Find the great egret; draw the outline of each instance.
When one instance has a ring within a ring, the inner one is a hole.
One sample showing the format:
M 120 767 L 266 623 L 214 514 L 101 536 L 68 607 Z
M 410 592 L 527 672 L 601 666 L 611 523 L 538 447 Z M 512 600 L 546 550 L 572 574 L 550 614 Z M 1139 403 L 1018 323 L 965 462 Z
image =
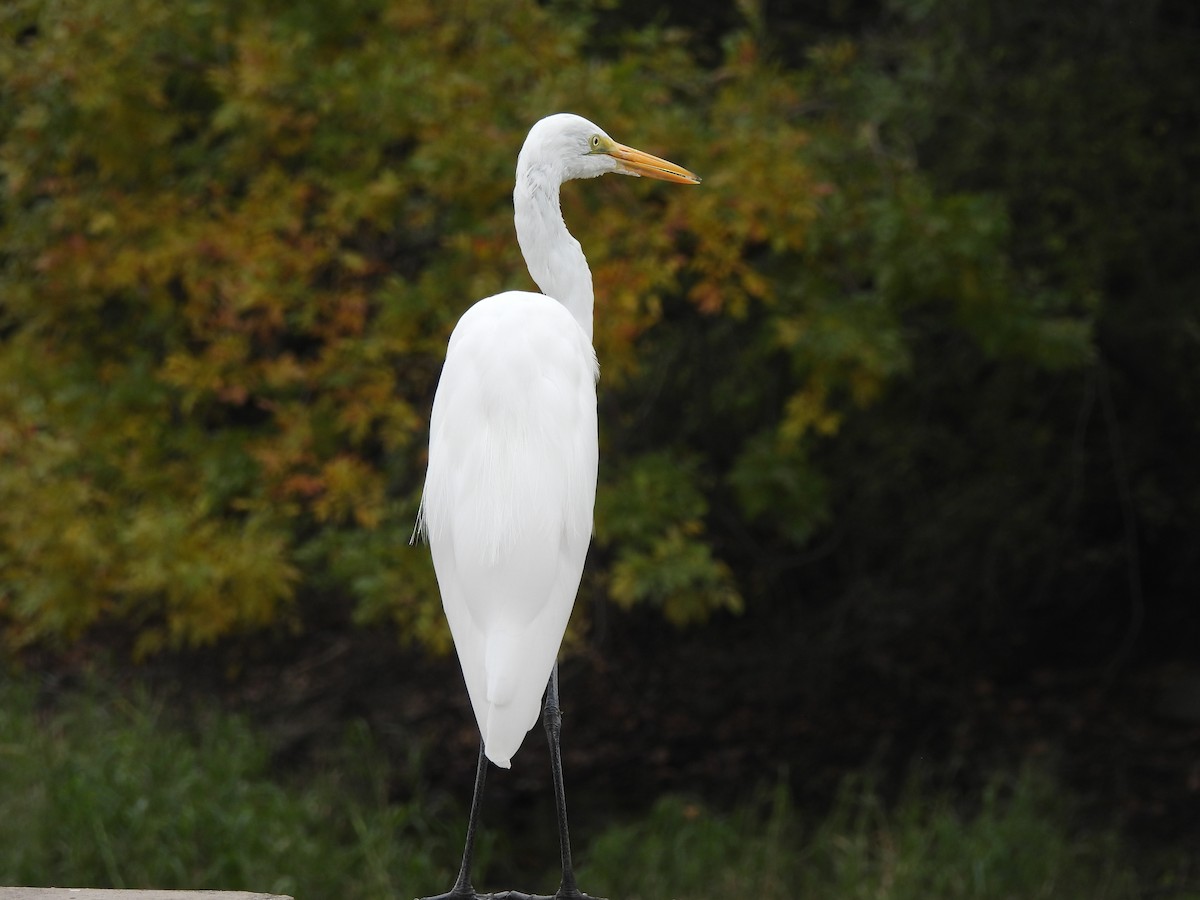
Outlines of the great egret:
M 595 385 L 599 371 L 592 343 L 593 288 L 590 271 L 580 245 L 567 230 L 560 211 L 559 190 L 562 182 L 614 173 L 695 185 L 701 179 L 671 162 L 617 143 L 600 127 L 574 114 L 556 114 L 540 120 L 531 129 L 518 156 L 514 200 L 517 239 L 532 277 L 544 293 L 509 291 L 478 301 L 462 317 L 451 335 L 432 410 L 427 474 L 416 531 L 428 539 L 444 607 L 482 739 L 462 865 L 454 887 L 438 900 L 476 898 L 470 879 L 471 856 L 488 760 L 505 769 L 538 716 L 545 691 L 544 722 L 550 747 L 559 824 L 563 876 L 557 898 L 580 898 L 571 864 L 561 761 L 556 658 L 579 584 L 591 533 L 598 457 Z M 512 900 L 530 896 L 507 891 Z

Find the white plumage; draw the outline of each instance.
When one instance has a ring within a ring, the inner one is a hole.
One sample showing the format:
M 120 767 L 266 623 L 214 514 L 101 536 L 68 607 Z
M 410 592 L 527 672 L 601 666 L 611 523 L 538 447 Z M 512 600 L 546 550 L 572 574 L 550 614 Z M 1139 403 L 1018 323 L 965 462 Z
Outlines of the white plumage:
M 544 294 L 510 291 L 479 301 L 463 315 L 452 334 L 432 409 L 428 468 L 418 527 L 429 542 L 443 603 L 488 759 L 506 769 L 527 732 L 535 725 L 579 585 L 591 532 L 598 458 L 595 386 L 599 371 L 591 342 L 593 297 L 591 275 L 580 246 L 565 228 L 559 205 L 559 186 L 566 180 L 615 172 L 694 184 L 700 179 L 676 165 L 617 143 L 595 125 L 577 116 L 559 113 L 533 126 L 519 155 L 514 200 L 517 237 L 531 274 Z
M 432 413 L 428 471 L 422 511 L 444 605 L 488 758 L 504 768 L 538 718 L 541 700 L 577 591 L 591 532 L 597 468 L 596 363 L 590 342 L 564 307 L 542 294 L 507 292 L 476 303 L 462 319 L 451 338 Z

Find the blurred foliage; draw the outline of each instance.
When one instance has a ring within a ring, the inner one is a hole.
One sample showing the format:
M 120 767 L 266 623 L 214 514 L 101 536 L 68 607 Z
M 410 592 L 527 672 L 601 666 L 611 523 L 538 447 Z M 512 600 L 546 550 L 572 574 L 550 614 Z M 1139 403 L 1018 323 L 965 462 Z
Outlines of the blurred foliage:
M 632 900 L 666 896 L 689 900 L 730 897 L 787 898 L 799 895 L 872 900 L 978 900 L 1019 898 L 1133 898 L 1141 895 L 1136 876 L 1113 833 L 1076 831 L 1071 810 L 1046 776 L 1030 771 L 1013 778 L 993 778 L 975 809 L 957 808 L 950 796 L 915 788 L 893 806 L 885 805 L 871 786 L 848 780 L 829 815 L 819 823 L 801 822 L 784 788 L 729 815 L 680 797 L 663 797 L 645 819 L 606 831 L 590 845 L 580 880 L 594 890 Z M 1180 889 L 1177 896 L 1195 896 Z
M 285 892 L 298 898 L 364 900 L 443 890 L 454 877 L 466 817 L 425 789 L 419 760 L 401 772 L 390 769 L 360 722 L 299 771 L 273 760 L 270 741 L 239 717 L 135 692 L 129 697 L 93 686 L 69 689 L 10 680 L 0 686 L 0 880 L 9 885 L 84 884 L 100 887 Z M 666 796 L 634 820 L 607 826 L 579 848 L 581 885 L 609 896 L 682 898 L 827 896 L 878 900 L 1040 897 L 1111 900 L 1147 894 L 1195 899 L 1193 854 L 1142 857 L 1137 870 L 1128 862 L 1132 848 L 1101 823 L 1088 824 L 1054 780 L 1032 769 L 1014 777 L 995 777 L 971 798 L 951 796 L 916 776 L 898 801 L 885 803 L 867 779 L 849 779 L 829 810 L 811 818 L 795 808 L 785 785 L 746 795 L 733 810 L 718 810 L 689 798 Z M 476 884 L 494 886 L 499 827 L 486 819 L 476 847 Z M 536 850 L 546 865 L 545 886 L 556 884 L 553 838 Z
M 1070 270 L 1030 250 L 1029 211 L 1005 194 L 1015 183 L 959 178 L 951 163 L 977 136 L 938 117 L 975 101 L 959 76 L 986 63 L 956 46 L 958 3 L 895 4 L 883 37 L 830 34 L 784 53 L 770 8 L 743 2 L 735 19 L 709 20 L 703 47 L 672 25 L 633 19 L 618 41 L 598 39 L 607 4 L 436 4 L 428 0 L 344 2 L 19 0 L 0 11 L 0 611 L 14 647 L 120 624 L 140 655 L 266 626 L 301 628 L 346 608 L 358 622 L 391 622 L 406 640 L 447 646 L 427 553 L 407 547 L 420 490 L 428 408 L 450 327 L 473 300 L 507 287 L 530 287 L 511 229 L 512 166 L 529 123 L 560 108 L 588 115 L 620 139 L 680 161 L 706 178 L 686 192 L 619 178 L 565 189 L 563 213 L 591 259 L 597 297 L 596 344 L 601 363 L 602 468 L 590 584 L 621 605 L 650 604 L 679 625 L 796 594 L 795 568 L 837 535 L 857 535 L 849 564 L 872 579 L 885 558 L 924 566 L 920 519 L 935 523 L 928 547 L 978 540 L 1041 541 L 1037 489 L 1022 481 L 1022 518 L 993 528 L 996 496 L 1012 489 L 986 462 L 1021 467 L 1069 444 L 1075 420 L 1026 419 L 1006 441 L 1007 421 L 1050 384 L 1079 384 L 1096 363 L 1092 337 L 1101 280 L 1093 268 Z M 966 475 L 968 486 L 946 500 L 964 519 L 910 501 L 945 471 Z M 945 584 L 961 595 L 979 576 L 971 553 Z
M 453 879 L 453 870 L 435 865 L 433 859 L 453 859 L 462 835 L 437 823 L 439 805 L 427 797 L 389 800 L 389 770 L 363 729 L 354 729 L 319 770 L 293 782 L 279 776 L 268 742 L 241 719 L 209 710 L 195 710 L 185 729 L 178 712 L 141 694 L 126 699 L 99 689 L 74 690 L 45 706 L 29 684 L 9 682 L 0 687 L 0 728 L 4 761 L 0 774 L 0 879 L 6 884 L 41 886 L 83 884 L 104 888 L 216 890 L 249 890 L 318 898 L 382 898 L 406 891 L 426 892 Z M 486 861 L 491 842 L 479 845 Z
M 1118 2 L 1109 5 L 889 0 L 859 42 L 864 74 L 851 90 L 872 110 L 882 144 L 905 147 L 934 195 L 999 206 L 1006 234 L 1001 241 L 1025 300 L 975 305 L 970 315 L 993 316 L 992 338 L 973 346 L 925 312 L 910 320 L 911 374 L 903 389 L 858 417 L 818 458 L 835 491 L 839 546 L 825 575 L 838 578 L 845 597 L 868 598 L 865 622 L 932 620 L 935 605 L 1010 660 L 1012 649 L 1032 646 L 1056 659 L 1115 667 L 1139 651 L 1153 658 L 1193 653 L 1200 626 L 1195 599 L 1200 577 L 1194 534 L 1200 511 L 1200 419 L 1197 281 L 1193 237 L 1200 209 L 1200 74 L 1194 63 L 1200 12 L 1193 4 Z M 956 225 L 937 241 L 949 254 L 973 232 Z M 1094 340 L 1084 361 L 1076 357 L 1080 327 L 1090 322 Z M 797 61 L 796 48 L 773 42 L 780 55 Z

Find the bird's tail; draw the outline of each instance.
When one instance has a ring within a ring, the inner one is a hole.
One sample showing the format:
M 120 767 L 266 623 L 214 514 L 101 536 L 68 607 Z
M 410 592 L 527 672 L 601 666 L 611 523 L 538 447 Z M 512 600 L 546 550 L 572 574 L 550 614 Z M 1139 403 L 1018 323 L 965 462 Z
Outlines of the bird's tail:
M 488 636 L 485 651 L 486 694 L 487 709 L 486 720 L 483 724 L 483 738 L 487 757 L 499 767 L 508 768 L 525 735 L 536 722 L 540 707 L 541 689 L 536 685 L 538 675 L 533 676 L 533 691 L 524 683 L 530 680 L 529 668 L 520 633 L 502 634 Z

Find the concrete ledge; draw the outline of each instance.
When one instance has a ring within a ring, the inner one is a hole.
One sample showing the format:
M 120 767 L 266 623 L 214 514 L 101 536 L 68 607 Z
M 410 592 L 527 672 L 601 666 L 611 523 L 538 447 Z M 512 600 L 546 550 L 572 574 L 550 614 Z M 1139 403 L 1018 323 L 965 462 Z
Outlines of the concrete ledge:
M 293 900 L 288 896 L 238 891 L 186 891 L 65 888 L 0 887 L 0 900 Z

